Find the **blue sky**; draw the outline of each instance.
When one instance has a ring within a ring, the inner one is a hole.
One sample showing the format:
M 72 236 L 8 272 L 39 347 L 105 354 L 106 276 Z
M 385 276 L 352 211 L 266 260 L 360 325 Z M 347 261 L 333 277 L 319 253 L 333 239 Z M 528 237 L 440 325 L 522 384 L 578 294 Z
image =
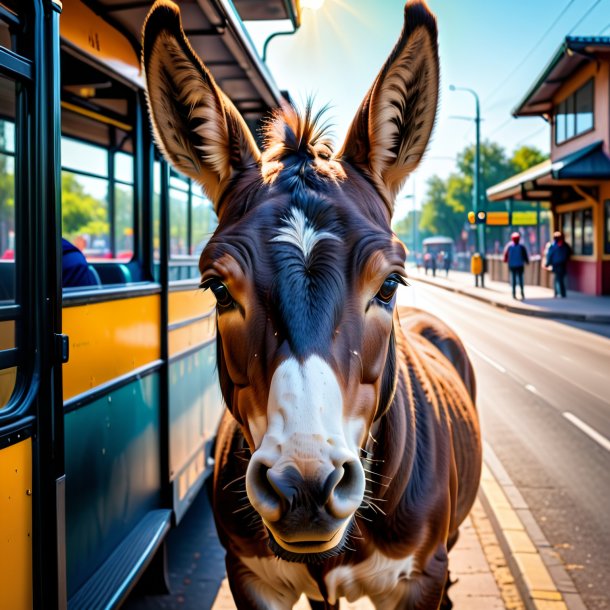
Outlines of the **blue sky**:
M 610 0 L 427 0 L 438 21 L 441 68 L 440 104 L 436 127 L 426 158 L 402 191 L 405 195 L 415 192 L 415 204 L 418 208 L 425 194 L 427 179 L 434 174 L 446 177 L 455 167 L 454 160 L 457 153 L 474 140 L 474 122 L 452 119 L 452 115 L 474 117 L 474 98 L 470 93 L 449 91 L 449 84 L 476 89 L 481 101 L 481 138 L 496 140 L 510 152 L 524 144 L 535 146 L 544 151 L 549 148 L 549 128 L 542 118 L 511 119 L 511 112 L 543 70 L 566 35 L 610 35 Z M 280 88 L 288 90 L 298 103 L 313 93 L 318 107 L 328 103 L 337 143 L 341 143 L 357 108 L 396 41 L 402 27 L 404 2 L 400 0 L 326 0 L 319 11 L 303 10 L 302 26 L 295 35 L 273 38 L 268 47 L 267 65 Z M 248 29 L 259 51 L 268 32 L 287 29 L 282 21 L 270 24 L 248 24 Z M 395 220 L 406 214 L 412 205 L 412 199 L 397 202 Z

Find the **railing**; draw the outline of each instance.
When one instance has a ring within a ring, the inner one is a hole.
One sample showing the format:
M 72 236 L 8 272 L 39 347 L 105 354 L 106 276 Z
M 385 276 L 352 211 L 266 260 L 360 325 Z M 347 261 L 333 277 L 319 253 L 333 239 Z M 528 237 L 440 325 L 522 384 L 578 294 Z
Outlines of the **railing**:
M 552 288 L 553 284 L 552 272 L 544 268 L 541 262 L 542 257 L 539 255 L 531 255 L 529 265 L 525 265 L 524 276 L 524 283 L 528 285 L 537 285 Z M 486 269 L 490 279 L 496 281 L 509 281 L 509 275 L 508 266 L 503 260 L 503 255 L 499 254 L 498 255 L 488 254 L 486 258 Z

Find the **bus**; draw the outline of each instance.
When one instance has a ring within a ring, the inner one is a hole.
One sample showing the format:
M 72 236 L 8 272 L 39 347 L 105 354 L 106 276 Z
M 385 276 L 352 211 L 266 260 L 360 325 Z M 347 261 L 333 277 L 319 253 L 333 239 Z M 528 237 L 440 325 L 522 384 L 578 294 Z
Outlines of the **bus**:
M 162 582 L 165 568 L 164 539 L 169 529 L 179 523 L 209 473 L 211 445 L 223 408 L 215 368 L 215 310 L 213 297 L 198 289 L 198 255 L 217 223 L 209 201 L 196 183 L 172 171 L 154 148 L 139 65 L 141 28 L 151 0 L 0 0 L 0 490 L 0 607 L 11 609 L 116 608 L 145 572 Z M 191 42 L 256 134 L 263 116 L 282 102 L 282 96 L 253 47 L 237 10 L 250 4 L 244 0 L 182 0 L 182 10 Z M 61 286 L 65 244 L 84 261 L 89 285 Z M 296 3 L 277 0 L 258 4 L 259 18 L 279 17 Z

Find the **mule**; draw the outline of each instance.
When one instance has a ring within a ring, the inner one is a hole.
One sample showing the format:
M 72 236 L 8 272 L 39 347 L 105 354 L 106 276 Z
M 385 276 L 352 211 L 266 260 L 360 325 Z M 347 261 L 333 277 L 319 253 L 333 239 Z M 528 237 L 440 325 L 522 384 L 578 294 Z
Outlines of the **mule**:
M 150 12 L 143 31 L 143 60 L 149 108 L 156 141 L 166 158 L 181 172 L 204 186 L 220 223 L 200 256 L 201 288 L 212 290 L 217 302 L 217 358 L 219 379 L 227 410 L 217 434 L 213 488 L 213 506 L 219 537 L 225 548 L 228 578 L 238 609 L 289 609 L 304 592 L 314 608 L 337 608 L 340 597 L 354 600 L 367 595 L 377 609 L 437 609 L 448 579 L 448 552 L 476 496 L 481 468 L 481 448 L 472 368 L 461 342 L 440 320 L 416 310 L 397 311 L 396 291 L 405 281 L 405 250 L 390 228 L 395 197 L 422 157 L 435 121 L 439 81 L 436 21 L 423 0 L 408 2 L 401 36 L 357 112 L 343 146 L 337 152 L 309 106 L 301 116 L 292 106 L 278 110 L 265 128 L 265 147 L 261 152 L 241 116 L 191 48 L 182 29 L 178 7 L 162 0 Z

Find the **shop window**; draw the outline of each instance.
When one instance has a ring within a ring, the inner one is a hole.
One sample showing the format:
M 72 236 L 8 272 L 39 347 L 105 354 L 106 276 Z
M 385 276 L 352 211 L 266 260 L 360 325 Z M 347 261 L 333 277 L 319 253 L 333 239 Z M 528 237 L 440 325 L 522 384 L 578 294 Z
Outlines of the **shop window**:
M 583 236 L 582 255 L 592 255 L 593 253 L 594 238 L 593 223 L 593 212 L 592 208 L 583 209 Z
M 559 144 L 574 137 L 593 129 L 594 125 L 594 79 L 592 78 L 575 92 L 558 104 L 555 110 L 555 143 Z
M 604 204 L 604 254 L 610 254 L 610 199 L 605 199 Z
M 559 226 L 564 235 L 566 241 L 572 248 L 573 254 L 578 255 L 592 255 L 594 250 L 594 238 L 593 211 L 592 207 L 562 214 L 559 217 Z

